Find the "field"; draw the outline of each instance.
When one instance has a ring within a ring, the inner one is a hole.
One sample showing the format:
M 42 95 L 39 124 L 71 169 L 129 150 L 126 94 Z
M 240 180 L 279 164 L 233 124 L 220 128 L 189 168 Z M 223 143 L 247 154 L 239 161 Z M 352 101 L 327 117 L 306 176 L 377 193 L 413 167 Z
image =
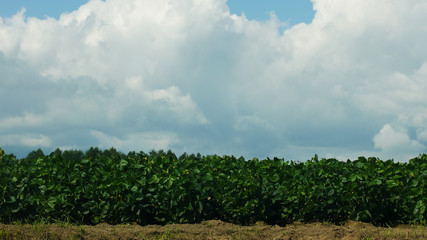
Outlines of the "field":
M 0 239 L 31 239 L 35 240 L 42 239 L 101 239 L 105 240 L 114 239 L 164 239 L 218 239 L 216 240 L 251 239 L 255 240 L 260 239 L 318 239 L 322 240 L 345 239 L 349 240 L 356 239 L 427 239 L 427 228 L 422 226 L 415 226 L 403 225 L 392 228 L 380 227 L 376 227 L 370 224 L 352 221 L 348 221 L 344 224 L 340 226 L 327 223 L 314 223 L 308 224 L 296 223 L 287 225 L 283 227 L 269 225 L 259 222 L 252 226 L 243 226 L 235 225 L 217 220 L 204 221 L 200 224 L 173 224 L 164 226 L 154 225 L 142 226 L 134 224 L 120 225 L 109 225 L 104 223 L 93 226 L 75 226 L 67 224 L 40 224 L 24 225 L 26 224 L 4 225 L 0 224 Z
M 423 154 L 404 163 L 363 157 L 345 162 L 334 159 L 320 159 L 316 156 L 304 162 L 287 161 L 278 158 L 261 160 L 230 156 L 184 154 L 178 157 L 172 151 L 132 152 L 125 154 L 112 149 L 106 150 L 92 148 L 85 152 L 74 150 L 65 151 L 57 150 L 46 156 L 41 150 L 32 151 L 26 158 L 20 159 L 1 151 L 0 160 L 0 224 L 0 239 L 34 239 L 30 236 L 38 236 L 42 239 L 74 238 L 81 239 L 300 239 L 426 239 L 425 226 L 427 216 L 427 155 Z

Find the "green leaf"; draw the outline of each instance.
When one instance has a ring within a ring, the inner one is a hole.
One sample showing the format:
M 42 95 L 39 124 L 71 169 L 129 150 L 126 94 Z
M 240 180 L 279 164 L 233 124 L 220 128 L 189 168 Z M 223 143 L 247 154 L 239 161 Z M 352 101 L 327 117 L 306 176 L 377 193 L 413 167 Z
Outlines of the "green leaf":
M 415 208 L 419 209 L 419 207 L 420 209 L 422 205 L 423 207 L 423 203 L 420 199 L 417 203 Z
M 159 180 L 157 176 L 158 175 L 154 175 L 149 179 L 148 183 L 150 184 L 157 183 Z
M 357 213 L 356 221 L 365 221 L 369 219 L 372 219 L 372 217 L 371 213 L 367 210 L 364 210 Z
M 375 179 L 373 182 L 374 185 L 381 185 L 382 183 L 383 182 L 379 179 Z
M 136 192 L 138 191 L 138 187 L 136 185 L 132 187 L 131 190 L 131 191 Z
M 418 208 L 414 208 L 413 213 L 413 215 L 417 215 L 419 211 L 419 209 Z
M 386 182 L 388 187 L 390 188 L 395 186 L 399 184 L 395 184 L 397 183 L 393 180 L 387 180 Z
M 332 196 L 334 193 L 335 192 L 334 189 L 332 189 L 328 192 L 328 196 Z
M 198 202 L 199 207 L 198 211 L 199 209 L 199 214 L 201 214 L 203 210 L 203 205 L 201 201 Z
M 212 181 L 213 179 L 213 177 L 211 173 L 207 173 L 205 177 L 207 181 Z
M 419 211 L 420 214 L 424 214 L 425 210 L 426 210 L 426 206 L 423 205 L 423 207 L 422 205 Z
M 128 165 L 128 161 L 127 161 L 123 159 L 120 161 L 120 162 L 119 166 L 122 167 L 127 166 Z
M 134 168 L 139 169 L 143 167 L 144 166 L 140 164 L 136 164 L 135 163 Z
M 280 178 L 278 174 L 274 174 L 270 179 L 271 182 L 277 182 Z
M 48 202 L 48 204 L 53 210 L 55 207 L 55 202 Z
M 142 186 L 145 186 L 147 182 L 146 178 L 142 178 L 142 179 L 136 181 Z

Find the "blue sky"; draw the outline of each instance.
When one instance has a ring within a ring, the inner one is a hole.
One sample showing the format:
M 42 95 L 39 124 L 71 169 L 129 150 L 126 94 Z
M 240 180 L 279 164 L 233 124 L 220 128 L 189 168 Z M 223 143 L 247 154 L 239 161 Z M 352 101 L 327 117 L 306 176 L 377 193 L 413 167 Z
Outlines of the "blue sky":
M 28 16 L 40 18 L 44 19 L 46 15 L 51 17 L 58 18 L 64 12 L 70 12 L 78 9 L 81 5 L 86 3 L 88 0 L 75 0 L 65 1 L 43 0 L 38 1 L 28 0 L 18 0 L 14 1 L 4 0 L 0 0 L 1 5 L 0 12 L 1 17 L 9 17 L 15 14 L 23 8 L 27 9 L 26 10 L 26 15 Z
M 23 158 L 31 150 L 42 148 L 47 154 L 55 149 L 87 149 L 92 146 L 104 148 L 114 147 L 124 152 L 157 149 L 171 149 L 177 153 L 226 154 L 249 158 L 282 157 L 288 160 L 307 160 L 315 155 L 343 159 L 372 156 L 403 161 L 427 151 L 427 52 L 426 7 L 424 0 L 390 1 L 350 0 L 277 1 L 221 0 L 169 0 L 147 1 L 136 0 L 50 1 L 0 1 L 0 102 L 5 103 L 0 106 L 0 147 Z M 22 7 L 27 9 L 25 13 L 19 12 Z M 277 17 L 270 17 L 271 10 Z
M 314 15 L 312 4 L 309 0 L 229 0 L 227 3 L 232 13 L 240 14 L 244 13 L 248 19 L 261 20 L 265 20 L 270 18 L 270 12 L 274 12 L 281 21 L 287 21 L 292 25 L 302 22 L 309 23 L 312 19 Z M 63 12 L 71 12 L 78 9 L 82 5 L 88 2 L 87 0 L 70 0 L 66 1 L 48 0 L 18 0 L 14 1 L 6 0 L 0 0 L 1 5 L 0 12 L 0 16 L 5 17 L 9 17 L 15 14 L 23 8 L 26 8 L 26 16 L 35 17 L 43 19 L 47 16 L 53 17 L 58 19 Z

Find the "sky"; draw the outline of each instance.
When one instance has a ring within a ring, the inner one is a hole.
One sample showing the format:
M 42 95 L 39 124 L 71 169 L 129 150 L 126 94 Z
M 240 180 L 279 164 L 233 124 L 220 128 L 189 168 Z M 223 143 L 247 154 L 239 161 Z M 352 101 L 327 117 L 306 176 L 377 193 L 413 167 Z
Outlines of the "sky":
M 236 0 L 109 0 L 29 1 L 0 1 L 0 147 L 20 157 L 39 147 L 47 154 L 57 148 L 85 150 L 92 146 L 103 148 L 114 147 L 122 152 L 170 149 L 177 153 L 225 154 L 253 158 L 279 157 L 288 160 L 308 160 L 316 154 L 325 158 L 355 159 L 359 156 L 405 161 L 427 150 L 427 27 L 427 3 L 423 0 L 389 1 L 351 0 L 274 1 Z

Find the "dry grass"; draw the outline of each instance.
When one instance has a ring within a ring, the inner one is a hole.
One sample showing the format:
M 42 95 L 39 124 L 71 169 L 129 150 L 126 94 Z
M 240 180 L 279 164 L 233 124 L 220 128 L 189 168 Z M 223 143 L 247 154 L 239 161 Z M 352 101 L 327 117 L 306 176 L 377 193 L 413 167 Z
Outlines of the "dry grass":
M 95 226 L 77 226 L 65 223 L 49 224 L 42 223 L 29 225 L 30 224 L 18 224 L 8 225 L 0 224 L 0 240 L 19 239 L 29 239 L 33 240 L 44 239 L 102 239 L 106 240 L 113 239 L 155 239 L 159 240 L 174 239 L 217 239 L 221 240 L 248 239 L 334 239 L 388 239 L 427 239 L 427 226 L 403 225 L 392 228 L 386 228 L 376 227 L 370 224 L 350 221 L 341 226 L 325 223 L 317 223 L 307 224 L 295 223 L 283 227 L 267 225 L 263 223 L 258 223 L 253 226 L 239 226 L 217 220 L 211 220 L 198 224 L 175 224 L 163 226 L 154 225 L 142 226 L 134 224 L 124 225 L 119 225 L 99 224 Z

